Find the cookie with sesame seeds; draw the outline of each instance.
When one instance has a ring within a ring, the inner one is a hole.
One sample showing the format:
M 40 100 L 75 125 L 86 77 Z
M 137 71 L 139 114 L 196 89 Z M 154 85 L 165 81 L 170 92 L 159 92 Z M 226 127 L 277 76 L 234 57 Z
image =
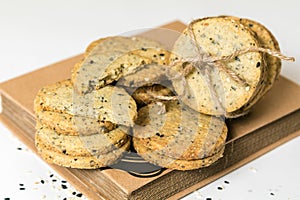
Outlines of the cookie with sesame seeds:
M 133 98 L 139 106 L 144 106 L 148 104 L 150 104 L 157 101 L 158 100 L 153 97 L 162 96 L 173 96 L 174 94 L 170 85 L 169 88 L 167 85 L 153 84 L 155 85 L 148 86 L 144 86 L 137 89 L 132 93 L 132 96 Z
M 154 62 L 162 64 L 166 63 L 167 59 L 167 52 L 164 51 L 162 45 L 157 42 L 141 37 L 125 37 L 117 36 L 115 37 L 109 37 L 93 44 L 88 48 L 88 52 L 80 63 L 76 65 L 72 73 L 72 81 L 77 92 L 81 94 L 85 94 L 100 88 L 117 80 L 124 75 L 134 73 L 140 66 Z
M 111 131 L 104 133 L 100 133 L 86 136 L 82 136 L 62 135 L 55 131 L 50 129 L 46 126 L 38 123 L 37 127 L 37 131 L 35 135 L 35 143 L 39 144 L 38 148 L 42 148 L 72 156 L 88 156 L 93 155 L 104 154 L 109 152 L 122 146 L 128 141 L 130 140 L 130 136 L 128 134 L 129 129 L 124 127 L 117 128 Z
M 117 85 L 120 85 L 129 88 L 136 88 L 144 86 L 150 86 L 155 84 L 159 84 L 167 81 L 168 79 L 167 75 L 169 66 L 165 65 L 160 65 L 156 63 L 152 63 L 154 64 L 145 65 L 137 70 L 135 73 L 126 75 L 121 78 L 117 83 Z
M 187 160 L 175 158 L 170 157 L 165 155 L 160 152 L 154 151 L 156 150 L 149 149 L 139 143 L 134 143 L 134 147 L 140 156 L 150 163 L 163 167 L 175 170 L 181 170 L 181 171 L 198 169 L 200 168 L 207 167 L 213 164 L 223 157 L 225 146 L 224 146 L 213 154 L 209 156 L 205 157 L 201 159 Z
M 79 116 L 74 117 L 73 115 L 65 113 L 54 112 L 52 111 L 47 111 L 41 110 L 36 113 L 37 119 L 43 124 L 49 128 L 59 133 L 59 134 L 79 136 L 77 135 L 90 135 L 100 133 L 104 133 L 111 130 L 116 129 L 117 125 L 109 121 L 100 121 L 99 119 L 87 117 Z
M 232 60 L 224 62 L 223 68 L 213 67 L 208 65 L 199 67 L 200 69 L 194 69 L 185 77 L 184 82 L 181 78 L 172 80 L 174 88 L 178 95 L 182 95 L 182 101 L 189 106 L 194 109 L 205 114 L 220 115 L 227 113 L 231 113 L 239 109 L 247 103 L 261 88 L 261 82 L 264 78 L 265 68 L 262 54 L 258 52 L 250 52 L 239 56 Z M 170 63 L 176 63 L 173 69 L 179 72 L 183 70 L 189 63 L 184 60 L 190 60 L 195 58 L 199 58 L 199 50 L 207 56 L 216 57 L 226 56 L 230 55 L 236 51 L 252 47 L 259 47 L 260 45 L 258 41 L 249 29 L 236 21 L 220 17 L 212 17 L 195 20 L 190 25 L 191 33 L 187 28 L 174 44 L 173 53 L 170 58 Z M 195 34 L 196 45 L 192 35 Z
M 246 105 L 239 111 L 236 112 L 244 112 L 248 110 L 264 96 L 272 87 L 274 83 L 278 77 L 280 73 L 281 67 L 281 61 L 280 59 L 270 55 L 266 54 L 265 56 L 266 68 L 266 77 L 264 81 L 263 80 L 263 85 L 261 89 L 257 95 Z M 224 17 L 238 21 L 244 25 L 254 32 L 259 42 L 261 47 L 275 51 L 280 51 L 280 48 L 278 42 L 270 30 L 269 30 L 263 25 L 258 22 L 249 19 L 233 17 L 234 16 L 224 16 Z
M 225 143 L 227 135 L 227 127 L 223 118 L 216 117 L 202 114 L 177 101 L 165 102 L 165 113 L 160 113 L 160 106 L 154 103 L 146 106 L 139 110 L 138 117 L 136 124 L 133 129 L 133 141 L 134 145 L 141 145 L 155 152 L 157 152 L 168 157 L 181 160 L 189 160 L 202 159 L 212 155 L 219 151 L 221 147 L 223 147 Z
M 73 156 L 42 148 L 39 148 L 39 143 L 36 143 L 39 155 L 46 161 L 49 163 L 54 164 L 65 167 L 81 169 L 95 169 L 103 167 L 106 167 L 117 162 L 119 158 L 123 155 L 123 153 L 127 152 L 130 147 L 130 141 L 126 143 L 121 147 L 113 150 L 107 153 L 103 154 L 84 156 Z
M 34 102 L 34 107 L 35 113 L 39 113 L 39 111 L 50 111 L 72 115 L 75 121 L 75 125 L 79 124 L 78 127 L 84 126 L 85 122 L 82 121 L 82 117 L 87 117 L 96 119 L 105 124 L 106 121 L 119 125 L 130 126 L 134 126 L 134 121 L 137 115 L 137 107 L 133 98 L 122 88 L 109 85 L 85 95 L 80 95 L 75 92 L 70 80 L 65 80 L 60 82 L 48 85 L 39 90 Z

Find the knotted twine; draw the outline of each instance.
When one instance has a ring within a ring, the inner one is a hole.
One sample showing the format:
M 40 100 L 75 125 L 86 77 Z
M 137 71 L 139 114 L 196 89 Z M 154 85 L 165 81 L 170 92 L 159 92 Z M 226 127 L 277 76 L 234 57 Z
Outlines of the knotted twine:
M 238 56 L 248 53 L 253 52 L 260 52 L 269 54 L 271 56 L 276 57 L 282 60 L 294 62 L 296 58 L 283 55 L 281 52 L 272 50 L 267 48 L 257 47 L 251 47 L 240 50 L 235 50 L 232 54 L 225 56 L 221 56 L 219 57 L 210 55 L 205 52 L 197 40 L 193 27 L 192 27 L 196 20 L 194 20 L 189 24 L 187 28 L 188 34 L 190 36 L 192 44 L 198 53 L 195 57 L 182 58 L 174 62 L 168 67 L 169 71 L 173 67 L 179 63 L 185 63 L 181 70 L 177 75 L 173 76 L 167 71 L 166 75 L 169 80 L 181 79 L 184 88 L 186 85 L 186 81 L 185 77 L 191 73 L 195 68 L 203 76 L 206 83 L 207 84 L 212 96 L 212 98 L 218 105 L 222 112 L 225 117 L 230 116 L 238 117 L 239 115 L 243 115 L 243 113 L 239 114 L 227 113 L 226 108 L 222 105 L 220 97 L 218 97 L 217 93 L 213 85 L 211 77 L 212 69 L 216 68 L 220 71 L 222 71 L 228 75 L 231 79 L 237 83 L 250 88 L 249 84 L 234 71 L 227 67 L 225 63 L 233 60 Z M 169 101 L 180 100 L 185 94 L 187 90 L 183 89 L 183 93 L 176 96 L 165 96 L 155 95 L 150 93 L 153 99 L 158 100 Z M 165 108 L 161 102 L 158 102 L 158 105 L 162 106 L 162 111 L 159 113 L 161 114 L 165 112 Z

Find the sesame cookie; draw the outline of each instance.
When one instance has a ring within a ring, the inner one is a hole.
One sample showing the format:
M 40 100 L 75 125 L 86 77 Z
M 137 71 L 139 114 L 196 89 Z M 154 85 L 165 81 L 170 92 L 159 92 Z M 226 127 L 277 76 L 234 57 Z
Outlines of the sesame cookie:
M 173 94 L 171 86 L 167 87 L 162 85 L 156 84 L 154 85 L 141 87 L 135 90 L 132 95 L 133 98 L 139 106 L 143 106 L 154 102 L 157 101 L 154 97 L 161 96 L 171 96 L 175 95 Z
M 227 127 L 224 121 L 224 119 L 202 114 L 177 101 L 173 101 L 169 102 L 165 102 L 166 113 L 159 113 L 160 108 L 158 104 L 150 104 L 144 107 L 139 110 L 137 124 L 133 129 L 134 143 L 136 143 L 161 154 L 175 159 L 188 160 L 202 159 L 216 153 L 225 143 L 227 135 Z
M 72 84 L 70 80 L 66 80 L 43 87 L 38 93 L 34 102 L 34 109 L 36 113 L 42 110 L 68 114 L 74 116 L 76 125 L 78 123 L 83 126 L 85 122 L 81 121 L 81 117 L 77 118 L 76 116 L 78 116 L 94 118 L 105 124 L 106 121 L 116 124 L 128 126 L 133 126 L 137 113 L 137 109 L 135 101 L 128 94 L 124 89 L 118 87 L 110 86 L 110 85 L 90 93 L 83 96 L 75 93 Z
M 280 59 L 270 55 L 266 54 L 265 56 L 266 66 L 266 77 L 263 81 L 262 84 L 263 83 L 262 87 L 258 94 L 247 104 L 239 111 L 236 112 L 243 112 L 246 110 L 248 110 L 256 103 L 270 90 L 278 76 L 279 76 L 281 68 L 281 61 Z M 255 21 L 243 18 L 239 18 L 230 16 L 224 16 L 227 18 L 232 19 L 238 21 L 248 28 L 254 32 L 257 38 L 260 43 L 260 46 L 264 48 L 276 51 L 280 51 L 279 45 L 278 42 L 274 36 L 266 27 L 259 23 Z
M 72 156 L 61 153 L 54 151 L 42 148 L 40 148 L 38 143 L 36 143 L 37 148 L 40 156 L 49 163 L 59 165 L 65 167 L 75 168 L 82 169 L 95 169 L 108 166 L 115 163 L 122 155 L 124 153 L 129 149 L 130 145 L 130 141 L 126 142 L 121 148 L 115 149 L 113 151 L 103 154 L 84 156 Z
M 221 69 L 215 67 L 203 66 L 201 70 L 195 69 L 185 77 L 185 83 L 180 79 L 174 79 L 173 84 L 174 88 L 178 95 L 183 95 L 182 100 L 185 104 L 198 111 L 206 114 L 219 115 L 233 112 L 239 109 L 248 102 L 261 87 L 260 83 L 264 77 L 264 71 L 263 54 L 256 52 L 250 52 L 239 56 L 232 60 L 224 62 L 225 68 Z M 196 20 L 192 22 L 190 26 L 195 36 L 196 41 L 201 47 L 202 52 L 211 56 L 218 57 L 230 55 L 236 51 L 245 49 L 249 47 L 259 47 L 260 44 L 248 28 L 235 21 L 221 17 L 214 17 Z M 191 38 L 191 33 L 186 29 L 176 42 L 173 49 L 173 53 L 171 56 L 171 63 L 176 63 L 173 69 L 180 72 L 186 66 L 187 62 L 183 62 L 184 60 L 199 57 L 198 49 Z M 241 81 L 236 81 L 231 72 L 237 75 Z M 208 79 L 211 80 L 209 85 Z M 227 73 L 224 71 L 231 71 Z
M 72 156 L 86 156 L 104 154 L 122 146 L 128 141 L 129 141 L 129 137 L 126 131 L 119 128 L 117 128 L 107 133 L 101 134 L 97 134 L 86 136 L 74 136 L 58 134 L 56 131 L 50 129 L 44 125 L 38 124 L 37 127 L 37 131 L 35 135 L 35 139 L 36 143 L 38 143 L 40 148 L 46 149 L 60 153 Z
M 160 44 L 154 41 L 140 37 L 124 37 L 118 36 L 116 37 L 110 37 L 93 43 L 88 47 L 88 51 L 83 61 L 76 65 L 72 73 L 72 81 L 77 92 L 84 94 L 88 93 L 94 90 L 103 87 L 108 84 L 118 80 L 122 76 L 125 74 L 130 74 L 135 72 L 140 66 L 154 62 L 165 64 L 167 60 L 166 55 L 167 55 Z
M 189 160 L 177 159 L 170 157 L 166 156 L 160 152 L 154 151 L 145 147 L 139 143 L 134 143 L 134 146 L 140 156 L 149 162 L 156 165 L 167 168 L 177 170 L 192 170 L 210 166 L 218 160 L 223 157 L 224 150 L 225 148 L 224 146 L 218 151 L 214 154 L 204 158 L 200 159 Z
M 161 65 L 154 63 L 155 64 L 144 65 L 143 67 L 139 68 L 139 70 L 132 74 L 127 75 L 121 78 L 117 83 L 117 85 L 119 85 L 127 87 L 136 88 L 144 86 L 148 86 L 156 84 L 160 84 L 168 79 L 166 75 L 168 68 L 169 67 L 165 65 Z
M 73 117 L 75 116 L 65 113 L 60 113 L 51 111 L 47 111 L 41 110 L 36 113 L 37 117 L 38 120 L 43 124 L 49 128 L 59 133 L 59 134 L 72 135 L 89 135 L 108 132 L 116 128 L 118 126 L 117 125 L 111 122 L 107 121 L 101 121 L 95 118 L 92 118 L 80 116 Z

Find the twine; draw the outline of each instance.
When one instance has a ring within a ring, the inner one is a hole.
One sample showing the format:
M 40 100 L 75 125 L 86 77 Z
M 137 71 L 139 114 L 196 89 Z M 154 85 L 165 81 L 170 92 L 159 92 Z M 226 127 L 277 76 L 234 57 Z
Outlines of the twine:
M 246 87 L 250 87 L 246 80 L 242 78 L 235 72 L 227 67 L 225 63 L 234 59 L 238 56 L 251 52 L 259 52 L 266 53 L 274 57 L 276 57 L 282 60 L 294 62 L 296 58 L 286 56 L 278 51 L 274 51 L 270 49 L 259 47 L 251 47 L 241 50 L 237 50 L 230 55 L 218 57 L 210 55 L 204 51 L 197 40 L 192 26 L 195 21 L 192 21 L 187 28 L 188 33 L 191 38 L 192 44 L 197 50 L 197 57 L 188 58 L 182 59 L 175 61 L 169 66 L 170 68 L 169 70 L 177 64 L 183 62 L 181 72 L 173 76 L 167 73 L 167 77 L 171 80 L 178 79 L 182 79 L 183 89 L 186 85 L 186 81 L 185 77 L 191 73 L 195 69 L 202 74 L 212 94 L 212 98 L 217 100 L 216 102 L 223 112 L 225 117 L 229 116 L 225 109 L 222 104 L 213 85 L 212 80 L 210 75 L 213 68 L 218 68 L 218 70 L 225 72 L 229 77 L 237 83 Z M 157 100 L 168 101 L 180 100 L 185 94 L 186 90 L 183 90 L 183 93 L 176 96 L 162 96 L 156 95 L 149 93 L 152 98 Z M 230 116 L 233 116 L 232 113 Z

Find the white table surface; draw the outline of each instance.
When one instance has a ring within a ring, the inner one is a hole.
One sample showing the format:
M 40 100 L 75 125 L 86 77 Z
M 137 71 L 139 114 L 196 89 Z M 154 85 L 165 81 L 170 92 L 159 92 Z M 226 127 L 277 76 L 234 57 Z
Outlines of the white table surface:
M 67 0 L 63 1 L 57 0 L 42 1 L 34 0 L 0 0 L 0 83 L 49 64 L 65 59 L 83 52 L 88 43 L 100 37 L 119 34 L 136 29 L 147 28 L 152 28 L 171 21 L 177 19 L 187 23 L 193 19 L 224 14 L 250 18 L 262 22 L 271 30 L 280 42 L 282 52 L 300 59 L 300 23 L 299 1 L 293 0 L 264 0 L 241 1 L 227 0 L 180 0 L 176 1 L 164 0 L 143 1 L 139 0 L 115 0 L 103 1 L 97 0 L 73 1 Z M 288 199 L 293 200 L 300 199 L 300 138 L 298 137 L 212 183 L 185 197 L 186 200 L 199 199 L 220 199 L 224 200 L 245 199 Z M 54 172 L 40 159 L 27 149 L 21 142 L 17 140 L 5 126 L 0 123 L 0 199 L 83 199 L 84 197 L 77 197 L 78 192 L 74 189 Z M 297 61 L 293 63 L 283 62 L 282 74 L 300 85 L 300 65 Z

